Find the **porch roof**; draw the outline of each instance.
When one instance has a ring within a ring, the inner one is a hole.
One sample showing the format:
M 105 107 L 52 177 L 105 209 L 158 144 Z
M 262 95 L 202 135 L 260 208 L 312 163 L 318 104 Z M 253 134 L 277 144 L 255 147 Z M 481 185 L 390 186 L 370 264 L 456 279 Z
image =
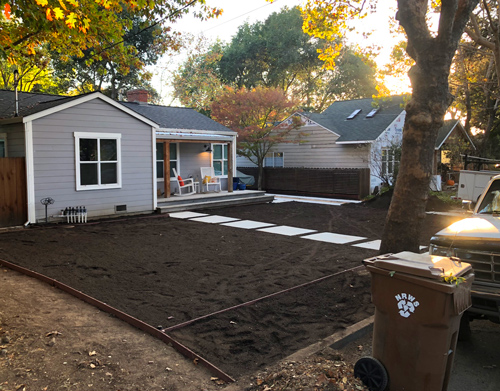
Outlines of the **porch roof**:
M 204 132 L 193 132 L 188 130 L 182 129 L 160 129 L 156 131 L 157 139 L 186 140 L 211 141 L 233 141 L 233 131 L 228 134 L 223 134 Z
M 159 124 L 161 128 L 170 130 L 190 131 L 188 130 L 206 131 L 218 133 L 233 134 L 234 132 L 230 129 L 191 108 L 174 107 L 132 102 L 120 102 L 121 104 Z

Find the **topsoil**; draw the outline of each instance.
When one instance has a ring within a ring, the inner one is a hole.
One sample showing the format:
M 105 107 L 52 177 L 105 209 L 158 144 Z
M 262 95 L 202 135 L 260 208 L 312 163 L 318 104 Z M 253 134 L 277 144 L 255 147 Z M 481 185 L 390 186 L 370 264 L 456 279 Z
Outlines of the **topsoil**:
M 0 234 L 0 258 L 43 274 L 66 284 L 156 327 L 166 329 L 168 334 L 220 368 L 234 378 L 240 378 L 264 369 L 301 349 L 372 315 L 374 311 L 370 295 L 370 276 L 361 265 L 363 259 L 377 255 L 376 251 L 356 247 L 347 244 L 339 245 L 213 224 L 171 218 L 166 215 L 153 215 L 144 217 L 102 221 L 78 225 L 48 225 Z M 379 201 L 366 204 L 350 204 L 336 206 L 291 202 L 218 209 L 206 213 L 362 237 L 372 240 L 381 239 L 387 210 Z M 420 244 L 427 245 L 432 234 L 462 217 L 432 214 L 425 217 Z M 115 343 L 104 338 L 99 341 L 100 347 Z

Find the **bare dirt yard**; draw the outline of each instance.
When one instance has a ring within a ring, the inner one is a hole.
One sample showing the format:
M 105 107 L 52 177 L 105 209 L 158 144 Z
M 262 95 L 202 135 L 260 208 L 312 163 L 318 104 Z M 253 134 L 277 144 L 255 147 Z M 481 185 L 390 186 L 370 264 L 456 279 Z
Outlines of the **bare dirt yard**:
M 214 314 L 167 333 L 238 380 L 270 367 L 295 352 L 371 315 L 374 311 L 370 298 L 370 277 L 360 265 L 363 259 L 377 255 L 376 251 L 345 244 L 340 245 L 257 231 L 155 215 L 143 217 L 93 222 L 87 224 L 42 226 L 0 234 L 0 258 L 53 278 L 102 301 L 155 327 L 169 328 L 206 315 Z M 15 278 L 13 272 L 3 271 L 0 277 L 0 367 L 0 390 L 58 390 L 62 389 L 145 390 L 206 390 L 219 386 L 203 372 L 193 373 L 193 365 L 179 367 L 179 358 L 166 350 L 162 342 L 149 340 L 140 332 L 129 329 L 125 338 L 113 330 L 124 330 L 116 324 L 101 326 L 86 345 L 78 332 L 60 330 L 71 323 L 83 321 L 78 313 L 57 305 L 56 311 L 36 311 L 46 305 L 44 297 L 37 295 L 41 282 L 25 288 L 25 279 Z M 348 235 L 362 236 L 370 240 L 380 239 L 387 209 L 355 204 L 336 206 L 289 202 L 212 210 L 206 213 Z M 420 242 L 427 245 L 431 235 L 461 217 L 427 215 Z M 18 290 L 29 292 L 32 301 L 25 309 L 15 298 Z M 49 361 L 54 347 L 69 358 L 65 361 Z M 87 322 L 98 311 L 90 306 Z M 261 301 L 256 299 L 281 292 Z M 58 379 L 56 384 L 49 379 Z

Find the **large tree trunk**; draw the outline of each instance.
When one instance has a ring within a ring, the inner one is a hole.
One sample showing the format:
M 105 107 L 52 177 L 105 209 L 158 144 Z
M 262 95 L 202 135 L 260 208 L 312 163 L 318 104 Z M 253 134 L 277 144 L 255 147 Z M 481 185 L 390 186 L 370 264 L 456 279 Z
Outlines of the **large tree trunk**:
M 415 88 L 411 100 L 406 107 L 406 118 L 403 133 L 402 153 L 399 173 L 387 218 L 380 253 L 397 252 L 405 250 L 418 252 L 421 225 L 425 217 L 425 210 L 433 164 L 434 148 L 438 131 L 443 124 L 443 117 L 451 101 L 451 96 L 448 90 L 448 75 L 442 72 L 438 75 L 430 73 L 425 69 L 419 69 L 416 65 L 409 74 L 414 86 L 421 85 L 421 88 Z M 432 82 L 430 86 L 422 88 L 427 85 L 431 78 Z
M 402 155 L 398 177 L 385 225 L 380 252 L 419 251 L 421 227 L 425 216 L 425 210 L 429 189 L 430 176 L 432 172 L 433 157 L 438 130 L 443 125 L 444 115 L 452 99 L 449 91 L 448 80 L 451 63 L 467 21 L 472 10 L 477 5 L 477 0 L 442 0 L 441 14 L 438 34 L 434 37 L 428 30 L 425 18 L 428 5 L 428 0 L 398 0 L 398 19 L 406 31 L 408 38 L 407 52 L 416 61 L 409 73 L 413 91 L 411 100 L 406 107 L 406 118 L 403 133 Z

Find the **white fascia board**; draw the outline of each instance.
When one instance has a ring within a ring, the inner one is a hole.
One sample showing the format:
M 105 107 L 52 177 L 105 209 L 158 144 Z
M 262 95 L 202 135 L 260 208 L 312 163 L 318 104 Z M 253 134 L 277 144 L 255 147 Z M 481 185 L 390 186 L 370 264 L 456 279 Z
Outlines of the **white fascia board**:
M 461 122 L 460 121 L 456 124 L 460 123 L 460 128 L 465 136 L 466 136 L 469 141 L 474 148 L 474 149 L 478 149 L 477 148 L 470 137 L 466 130 L 463 126 Z
M 235 139 L 236 133 L 232 132 L 227 134 L 215 134 L 212 132 L 199 133 L 197 132 L 176 130 L 174 131 L 156 131 L 156 139 L 181 140 L 195 140 L 211 142 L 212 141 L 231 141 Z
M 460 123 L 459 129 L 462 133 L 467 139 L 474 148 L 475 150 L 476 148 L 476 147 L 471 139 L 467 133 L 465 129 L 459 120 L 457 120 L 457 121 L 443 140 L 440 145 L 435 147 L 436 152 L 438 150 L 439 150 L 450 136 L 451 134 Z
M 95 99 L 100 99 L 107 103 L 141 121 L 153 127 L 158 128 L 159 126 L 158 124 L 143 116 L 114 100 L 99 92 L 95 92 L 72 100 L 67 102 L 45 110 L 38 112 L 34 114 L 23 117 L 23 122 L 27 122 L 35 120 L 58 112 L 72 107 Z
M 347 144 L 345 145 L 352 144 L 371 144 L 375 141 L 373 140 L 359 140 L 357 141 L 336 141 L 336 144 Z
M 238 133 L 231 130 L 230 130 L 226 132 L 221 132 L 212 130 L 192 129 L 168 128 L 158 128 L 156 130 L 158 134 L 165 133 L 184 133 L 201 134 L 205 135 L 206 134 L 219 135 L 223 136 L 232 135 L 237 135 Z
M 458 123 L 458 120 L 453 127 L 452 127 L 448 133 L 443 139 L 440 145 L 436 146 L 435 149 L 436 151 L 440 149 L 448 138 L 455 129 Z

